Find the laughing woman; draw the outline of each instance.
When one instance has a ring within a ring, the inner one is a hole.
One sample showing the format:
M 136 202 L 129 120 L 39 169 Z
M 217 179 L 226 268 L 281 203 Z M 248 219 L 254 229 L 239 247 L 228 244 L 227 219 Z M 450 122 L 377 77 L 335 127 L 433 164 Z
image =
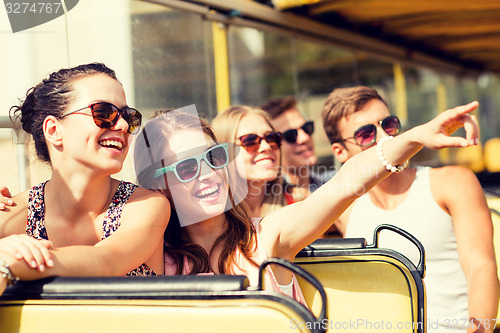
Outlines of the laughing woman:
M 219 114 L 213 121 L 212 125 L 219 141 L 234 143 L 238 146 L 242 147 L 241 152 L 245 167 L 248 189 L 247 199 L 251 209 L 253 217 L 262 217 L 273 211 L 286 205 L 283 189 L 283 180 L 280 169 L 281 164 L 280 148 L 282 139 L 281 133 L 275 131 L 271 124 L 269 117 L 264 111 L 246 106 L 233 106 Z
M 279 257 L 292 261 L 299 251 L 322 235 L 353 201 L 390 174 L 404 168 L 405 162 L 425 146 L 434 149 L 455 146 L 468 146 L 477 143 L 478 131 L 477 119 L 467 114 L 478 106 L 477 102 L 445 111 L 426 124 L 414 128 L 373 148 L 367 150 L 350 159 L 333 178 L 303 201 L 279 209 L 260 219 L 251 218 L 251 212 L 243 202 L 239 204 L 234 201 L 231 169 L 231 155 L 227 143 L 220 143 L 209 125 L 195 115 L 178 111 L 160 112 L 146 124 L 135 145 L 134 160 L 139 182 L 142 186 L 159 190 L 170 199 L 173 208 L 171 220 L 165 234 L 165 274 L 196 274 L 203 273 L 248 275 L 251 285 L 255 285 L 258 277 L 258 265 L 268 257 Z M 290 296 L 300 301 L 304 301 L 295 277 L 288 271 L 279 267 L 273 269 L 267 266 L 265 287 Z M 461 127 L 465 127 L 467 138 L 451 137 L 452 132 Z
M 120 171 L 129 148 L 132 133 L 138 131 L 141 124 L 141 116 L 138 111 L 127 106 L 124 91 L 113 71 L 102 64 L 95 63 L 62 70 L 53 73 L 41 83 L 29 90 L 23 104 L 10 110 L 20 119 L 23 129 L 32 136 L 38 158 L 51 166 L 52 175 L 50 179 L 13 198 L 17 205 L 8 207 L 9 212 L 0 214 L 0 294 L 6 286 L 19 278 L 28 280 L 51 276 L 105 276 L 162 274 L 164 270 L 162 236 L 170 216 L 169 205 L 164 196 L 123 181 L 114 180 L 111 175 Z

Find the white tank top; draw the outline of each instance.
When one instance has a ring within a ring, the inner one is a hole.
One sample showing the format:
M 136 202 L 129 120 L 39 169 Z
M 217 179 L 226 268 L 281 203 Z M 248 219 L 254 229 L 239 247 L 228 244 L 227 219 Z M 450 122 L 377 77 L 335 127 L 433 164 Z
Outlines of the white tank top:
M 369 194 L 364 195 L 354 202 L 347 226 L 345 238 L 364 237 L 370 245 L 373 241 L 373 232 L 376 226 L 382 224 L 390 224 L 400 227 L 414 236 L 421 242 L 424 247 L 426 256 L 426 275 L 424 279 L 427 297 L 427 332 L 465 332 L 468 324 L 467 297 L 466 281 L 458 257 L 456 238 L 451 217 L 435 201 L 431 193 L 429 172 L 431 167 L 421 167 L 417 169 L 416 177 L 409 191 L 407 198 L 393 210 L 384 210 L 374 205 L 371 200 Z M 417 248 L 409 241 L 391 231 L 384 231 L 380 233 L 379 247 L 393 249 L 403 254 L 417 266 L 419 257 Z

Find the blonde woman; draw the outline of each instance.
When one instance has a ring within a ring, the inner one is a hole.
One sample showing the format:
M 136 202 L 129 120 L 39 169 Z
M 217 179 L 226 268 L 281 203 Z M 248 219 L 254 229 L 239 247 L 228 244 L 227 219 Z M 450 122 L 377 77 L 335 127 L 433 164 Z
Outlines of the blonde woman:
M 266 112 L 257 108 L 246 106 L 232 106 L 221 113 L 213 120 L 212 125 L 220 142 L 229 142 L 241 147 L 240 152 L 244 160 L 248 190 L 247 201 L 251 208 L 253 217 L 262 217 L 279 208 L 286 206 L 285 194 L 283 190 L 283 178 L 281 172 L 281 148 L 282 135 L 274 129 Z

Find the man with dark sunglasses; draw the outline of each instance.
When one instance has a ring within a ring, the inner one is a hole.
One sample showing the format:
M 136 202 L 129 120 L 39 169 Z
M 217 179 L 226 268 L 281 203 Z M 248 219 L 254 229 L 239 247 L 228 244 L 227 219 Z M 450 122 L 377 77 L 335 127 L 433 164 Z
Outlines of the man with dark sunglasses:
M 425 167 L 407 168 L 403 165 L 390 168 L 391 175 L 355 201 L 335 223 L 336 227 L 345 238 L 364 237 L 369 243 L 376 225 L 386 223 L 396 225 L 412 234 L 424 245 L 426 258 L 427 332 L 465 332 L 486 322 L 478 331 L 491 332 L 497 311 L 499 291 L 492 237 L 492 225 L 491 218 L 481 186 L 472 171 L 462 167 L 452 166 L 433 168 Z M 373 88 L 361 87 L 334 89 L 327 99 L 322 110 L 322 120 L 335 157 L 342 163 L 366 149 L 380 149 L 385 141 L 398 134 L 400 129 L 399 119 L 390 115 L 386 102 Z M 396 235 L 382 235 L 381 246 L 397 250 L 405 255 L 417 266 L 418 262 L 418 251 L 412 245 Z
M 312 172 L 311 167 L 316 164 L 317 159 L 314 150 L 314 144 L 312 136 L 314 129 L 314 122 L 310 121 L 306 121 L 297 108 L 297 103 L 294 97 L 290 97 L 271 99 L 260 107 L 272 117 L 272 124 L 275 129 L 283 133 L 283 139 L 281 148 L 282 154 L 282 165 L 284 173 L 286 197 L 289 203 L 302 200 L 312 192 L 328 180 L 331 177 L 322 177 Z

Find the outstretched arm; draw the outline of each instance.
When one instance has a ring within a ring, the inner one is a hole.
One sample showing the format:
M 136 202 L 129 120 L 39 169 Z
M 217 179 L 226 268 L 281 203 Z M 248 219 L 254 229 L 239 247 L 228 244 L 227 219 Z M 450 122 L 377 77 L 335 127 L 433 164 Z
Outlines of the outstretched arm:
M 262 228 L 261 237 L 273 255 L 292 260 L 299 251 L 319 237 L 347 208 L 354 200 L 368 191 L 379 182 L 391 174 L 380 161 L 376 147 L 373 147 L 349 159 L 332 179 L 313 193 L 305 200 L 277 211 L 262 220 Z M 478 124 L 474 116 L 468 114 L 479 106 L 477 101 L 445 111 L 440 114 L 428 123 L 418 126 L 401 134 L 393 139 L 385 142 L 382 147 L 382 152 L 385 159 L 394 165 L 401 165 L 425 146 L 432 149 L 437 149 L 445 147 L 466 147 L 477 143 L 478 135 Z M 464 127 L 466 131 L 466 138 L 449 136 L 460 127 Z

